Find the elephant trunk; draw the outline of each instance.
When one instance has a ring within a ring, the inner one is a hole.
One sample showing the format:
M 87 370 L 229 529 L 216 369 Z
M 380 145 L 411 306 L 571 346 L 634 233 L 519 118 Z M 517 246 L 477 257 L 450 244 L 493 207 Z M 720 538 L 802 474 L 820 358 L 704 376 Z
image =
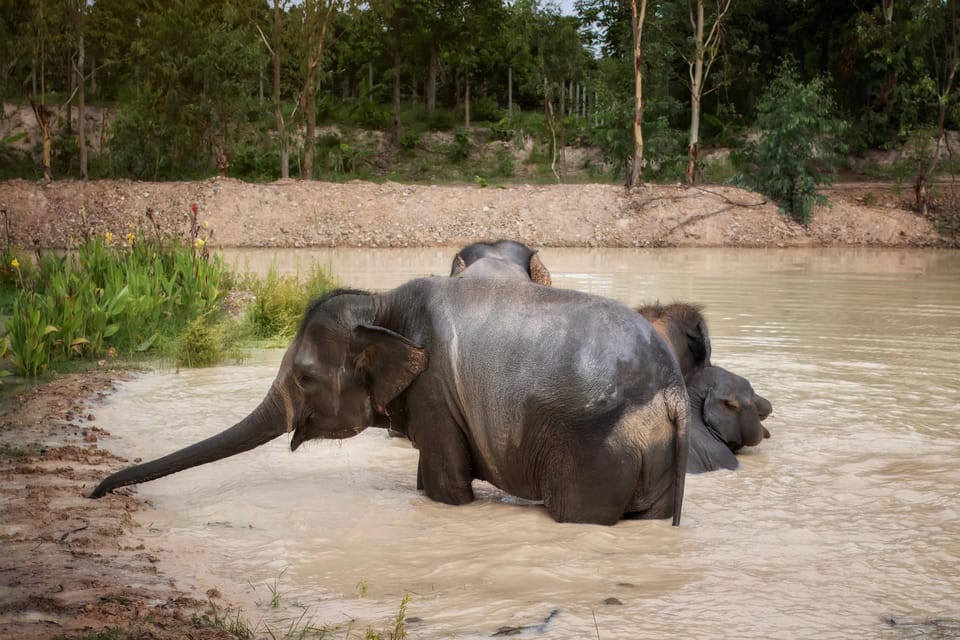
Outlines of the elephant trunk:
M 229 457 L 257 447 L 285 433 L 292 418 L 292 408 L 285 400 L 287 396 L 281 388 L 279 379 L 259 406 L 240 422 L 216 435 L 155 460 L 130 467 L 109 476 L 100 483 L 88 497 L 99 498 L 119 487 L 154 480 L 190 468 Z

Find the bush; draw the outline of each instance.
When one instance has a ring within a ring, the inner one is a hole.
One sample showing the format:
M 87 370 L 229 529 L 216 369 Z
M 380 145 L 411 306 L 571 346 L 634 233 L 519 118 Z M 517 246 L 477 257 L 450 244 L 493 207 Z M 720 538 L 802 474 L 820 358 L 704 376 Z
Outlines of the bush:
M 294 335 L 310 301 L 336 287 L 336 281 L 323 269 L 315 265 L 303 283 L 299 275 L 280 275 L 276 266 L 272 265 L 264 279 L 251 278 L 247 285 L 257 298 L 248 309 L 246 318 L 251 334 L 260 339 L 286 339 Z
M 794 63 L 784 62 L 777 76 L 759 101 L 755 126 L 759 139 L 747 143 L 742 151 L 741 162 L 747 170 L 738 174 L 733 181 L 758 191 L 778 201 L 785 212 L 793 219 L 804 224 L 809 221 L 813 205 L 824 199 L 816 194 L 817 185 L 831 182 L 844 148 L 840 138 L 846 127 L 845 123 L 836 117 L 833 102 L 820 77 L 806 83 L 800 82 Z
M 5 347 L 12 355 L 15 369 L 21 375 L 36 376 L 46 370 L 51 363 L 78 359 L 96 359 L 108 355 L 132 355 L 147 351 L 165 338 L 174 338 L 197 318 L 217 308 L 225 270 L 219 257 L 210 257 L 204 248 L 204 241 L 195 222 L 191 229 L 194 240 L 190 245 L 174 236 L 148 240 L 132 231 L 123 242 L 108 232 L 86 240 L 75 252 L 63 256 L 46 252 L 29 271 L 15 256 L 9 263 L 16 277 L 11 317 L 7 323 Z

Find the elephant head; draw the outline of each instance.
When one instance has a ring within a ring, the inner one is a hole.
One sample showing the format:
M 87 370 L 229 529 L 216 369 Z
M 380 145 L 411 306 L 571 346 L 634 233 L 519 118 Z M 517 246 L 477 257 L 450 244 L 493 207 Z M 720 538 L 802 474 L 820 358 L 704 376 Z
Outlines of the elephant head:
M 450 276 L 460 275 L 472 265 L 479 262 L 479 266 L 466 275 L 471 276 L 516 278 L 524 274 L 527 278 L 536 283 L 549 286 L 553 283 L 550 273 L 538 256 L 536 252 L 522 243 L 510 240 L 500 240 L 492 243 L 480 242 L 466 246 L 454 256 Z
M 720 467 L 737 468 L 736 458 L 731 455 L 746 446 L 755 446 L 771 435 L 762 423 L 772 412 L 772 405 L 768 400 L 756 394 L 748 380 L 720 367 L 709 366 L 696 371 L 686 383 L 691 410 L 691 449 L 688 461 L 688 470 L 705 471 Z M 690 465 L 698 465 L 705 468 L 690 469 Z
M 103 480 L 89 496 L 96 499 L 121 486 L 149 481 L 183 470 L 225 458 L 257 447 L 285 433 L 292 433 L 290 448 L 295 451 L 304 441 L 317 438 L 340 439 L 352 437 L 370 426 L 386 427 L 391 421 L 386 415 L 386 405 L 405 389 L 426 367 L 426 351 L 398 334 L 370 323 L 373 313 L 371 295 L 361 291 L 337 290 L 314 302 L 306 313 L 294 341 L 285 354 L 277 376 L 266 396 L 257 408 L 237 424 L 214 436 L 158 459 L 122 470 Z
M 672 349 L 680 365 L 681 371 L 686 381 L 698 370 L 710 366 L 711 346 L 707 326 L 700 307 L 686 303 L 674 303 L 666 306 L 658 304 L 644 306 L 637 310 L 654 328 Z

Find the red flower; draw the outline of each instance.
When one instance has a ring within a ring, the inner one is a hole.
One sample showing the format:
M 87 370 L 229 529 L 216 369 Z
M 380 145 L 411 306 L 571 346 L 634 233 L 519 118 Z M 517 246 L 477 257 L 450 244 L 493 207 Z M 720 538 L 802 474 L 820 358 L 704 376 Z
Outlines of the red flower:
M 190 207 L 192 212 L 193 216 L 196 217 L 198 213 L 198 205 L 195 203 L 191 203 Z

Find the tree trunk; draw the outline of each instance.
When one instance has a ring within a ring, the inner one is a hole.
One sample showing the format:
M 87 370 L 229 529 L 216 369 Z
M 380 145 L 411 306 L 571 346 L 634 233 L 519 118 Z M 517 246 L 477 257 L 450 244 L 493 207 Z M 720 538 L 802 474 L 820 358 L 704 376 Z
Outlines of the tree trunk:
M 436 42 L 431 42 L 430 56 L 426 89 L 426 107 L 428 116 L 432 116 L 436 108 L 437 80 L 439 65 L 439 50 Z
M 686 182 L 691 185 L 695 183 L 697 170 L 697 162 L 702 96 L 704 76 L 704 58 L 705 54 L 704 39 L 704 11 L 703 0 L 696 0 L 696 17 L 691 16 L 693 23 L 695 47 L 694 60 L 690 70 L 691 88 L 691 118 L 688 151 L 688 164 L 686 172 Z
M 470 128 L 470 113 L 471 93 L 470 95 L 471 87 L 470 74 L 466 72 L 465 77 L 464 106 L 465 122 L 465 128 Z
M 85 79 L 84 75 L 85 61 L 85 46 L 83 33 L 85 4 L 81 2 L 79 14 L 78 57 L 77 61 L 78 111 L 78 124 L 77 128 L 79 148 L 80 176 L 81 180 L 86 180 L 88 176 L 85 116 Z
M 281 70 L 280 48 L 281 44 L 281 9 L 280 0 L 274 0 L 274 14 L 272 60 L 273 68 L 273 99 L 280 157 L 280 179 L 289 179 L 289 145 L 282 111 L 280 90 Z
M 316 104 L 317 76 L 324 51 L 326 34 L 334 14 L 341 3 L 339 0 L 333 0 L 321 7 L 324 3 L 308 1 L 304 3 L 308 24 L 308 34 L 312 47 L 308 53 L 304 86 L 301 96 L 302 117 L 305 121 L 304 159 L 301 168 L 301 179 L 312 179 L 315 148 L 316 122 Z
M 635 85 L 635 108 L 633 120 L 634 140 L 634 152 L 627 186 L 631 188 L 641 185 L 641 174 L 644 160 L 643 156 L 644 148 L 642 127 L 643 99 L 642 82 L 643 78 L 642 63 L 642 31 L 646 9 L 646 0 L 637 0 L 631 0 L 633 40 L 634 45 Z
M 915 180 L 914 186 L 917 209 L 926 217 L 928 210 L 928 183 L 934 176 L 940 157 L 941 147 L 945 148 L 952 156 L 946 133 L 946 120 L 952 95 L 952 89 L 957 73 L 960 68 L 960 42 L 957 37 L 957 21 L 956 6 L 951 3 L 949 16 L 950 26 L 948 30 L 950 36 L 947 42 L 946 60 L 949 67 L 942 85 L 938 90 L 938 138 L 930 162 L 925 171 L 921 169 Z
M 303 117 L 305 121 L 304 153 L 300 177 L 304 180 L 313 180 L 313 172 L 315 149 L 316 119 L 315 114 L 315 69 L 308 77 L 304 87 L 303 100 Z
M 399 30 L 395 29 L 394 34 L 393 59 L 394 65 L 393 72 L 393 124 L 391 134 L 392 140 L 395 145 L 399 142 L 400 132 L 401 92 L 400 78 L 401 56 L 401 46 Z

